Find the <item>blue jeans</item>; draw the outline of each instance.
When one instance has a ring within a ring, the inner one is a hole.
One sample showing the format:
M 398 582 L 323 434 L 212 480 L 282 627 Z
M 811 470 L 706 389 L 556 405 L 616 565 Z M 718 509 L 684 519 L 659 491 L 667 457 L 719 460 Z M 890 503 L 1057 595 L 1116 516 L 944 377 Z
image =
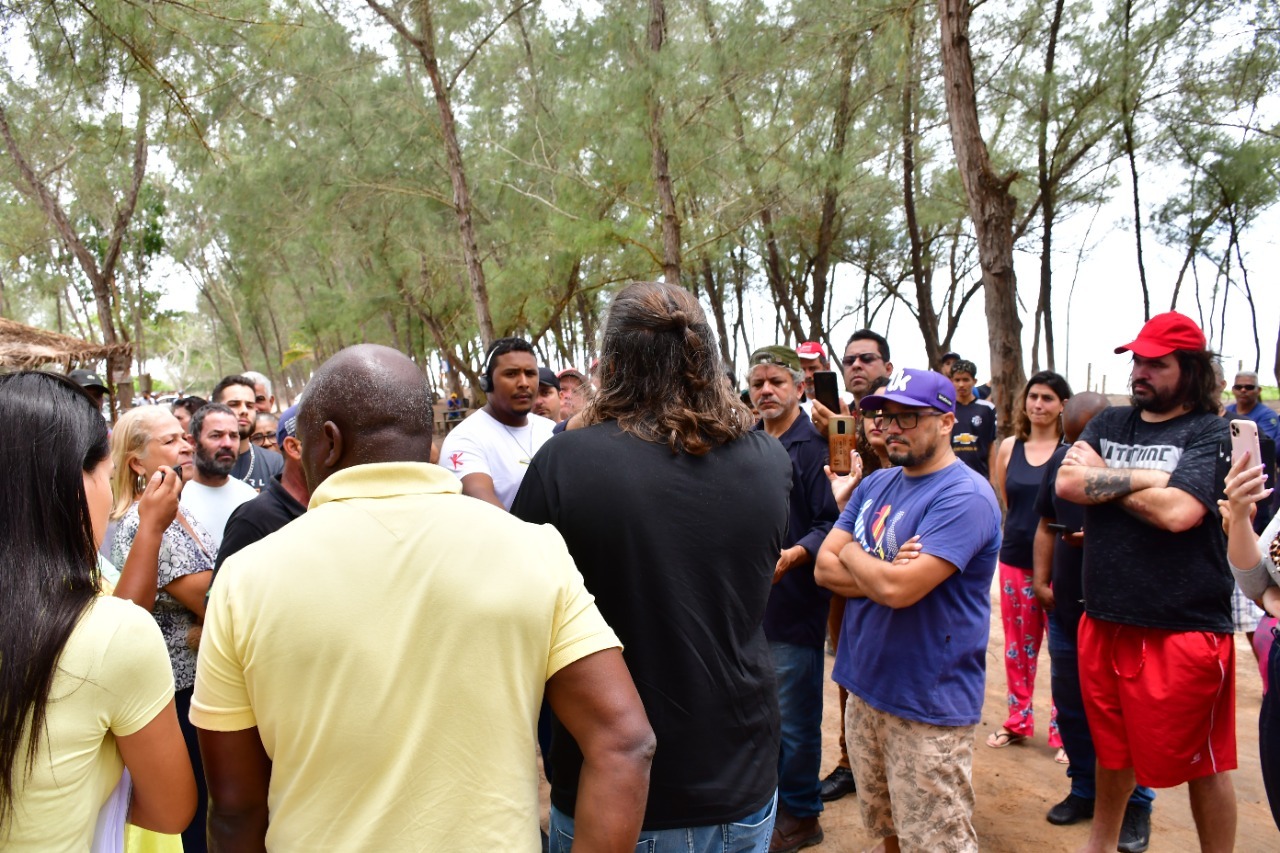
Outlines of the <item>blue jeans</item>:
M 777 794 L 761 809 L 737 822 L 717 825 L 641 832 L 634 850 L 638 853 L 767 853 L 770 843 L 776 815 Z M 574 836 L 574 821 L 553 805 L 550 812 L 550 853 L 570 853 Z
M 781 725 L 781 742 L 778 766 L 779 802 L 786 812 L 797 818 L 815 817 L 824 810 L 820 795 L 821 736 L 823 689 L 823 668 L 822 649 L 771 641 L 770 647 L 777 683 Z
M 1057 722 L 1062 741 L 1070 762 L 1066 771 L 1071 783 L 1071 793 L 1084 799 L 1094 800 L 1096 795 L 1095 781 L 1096 755 L 1084 708 L 1079 676 L 1076 638 L 1068 635 L 1054 612 L 1048 615 L 1048 644 L 1051 661 L 1051 692 L 1057 708 Z M 1128 801 L 1132 805 L 1150 811 L 1156 794 L 1152 788 L 1138 785 Z

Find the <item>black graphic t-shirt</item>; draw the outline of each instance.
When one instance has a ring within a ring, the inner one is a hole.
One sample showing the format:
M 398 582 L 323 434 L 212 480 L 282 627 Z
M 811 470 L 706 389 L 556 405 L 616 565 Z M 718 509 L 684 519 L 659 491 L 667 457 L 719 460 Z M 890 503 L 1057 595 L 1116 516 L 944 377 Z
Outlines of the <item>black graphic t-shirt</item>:
M 951 436 L 952 449 L 956 456 L 984 478 L 989 478 L 990 449 L 997 436 L 995 406 L 988 401 L 975 398 L 972 402 L 965 404 L 956 402 L 955 423 Z
M 1199 525 L 1180 533 L 1162 530 L 1133 516 L 1116 501 L 1085 507 L 1083 576 L 1085 608 L 1090 617 L 1124 624 L 1184 631 L 1233 632 L 1231 597 L 1233 582 L 1226 559 L 1226 546 L 1216 502 L 1222 491 L 1229 452 L 1229 433 L 1225 421 L 1213 414 L 1186 414 L 1158 424 L 1143 421 L 1137 408 L 1113 407 L 1098 414 L 1087 426 L 1080 438 L 1097 450 L 1111 468 L 1164 470 L 1172 474 L 1168 486 L 1186 491 L 1203 504 L 1208 512 Z

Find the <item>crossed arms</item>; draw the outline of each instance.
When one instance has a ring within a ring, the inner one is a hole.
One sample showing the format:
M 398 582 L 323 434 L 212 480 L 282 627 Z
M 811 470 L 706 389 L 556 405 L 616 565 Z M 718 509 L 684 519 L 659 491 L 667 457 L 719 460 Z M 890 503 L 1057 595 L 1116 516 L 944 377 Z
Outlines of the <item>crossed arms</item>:
M 1169 486 L 1170 474 L 1160 470 L 1108 468 L 1104 460 L 1087 442 L 1077 441 L 1068 452 L 1058 473 L 1055 490 L 1059 497 L 1086 506 L 1115 502 L 1128 513 L 1152 526 L 1172 532 L 1182 532 L 1197 526 L 1206 516 L 1206 507 L 1191 494 L 1179 488 Z
M 866 552 L 848 532 L 835 527 L 828 535 L 818 553 L 815 568 L 815 579 L 818 584 L 846 598 L 868 598 L 880 604 L 896 609 L 912 606 L 957 571 L 957 566 L 943 559 L 921 552 L 918 539 L 914 537 L 902 546 L 896 559 L 891 563 L 877 558 Z

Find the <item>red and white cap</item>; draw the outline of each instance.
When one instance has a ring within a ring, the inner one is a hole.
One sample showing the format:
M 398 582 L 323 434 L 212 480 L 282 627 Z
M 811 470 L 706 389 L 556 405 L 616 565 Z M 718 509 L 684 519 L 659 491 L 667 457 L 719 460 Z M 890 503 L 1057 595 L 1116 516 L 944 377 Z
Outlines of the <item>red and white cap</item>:
M 799 344 L 796 348 L 796 352 L 800 359 L 805 360 L 820 359 L 824 357 L 824 352 L 820 343 L 812 341 L 806 341 Z

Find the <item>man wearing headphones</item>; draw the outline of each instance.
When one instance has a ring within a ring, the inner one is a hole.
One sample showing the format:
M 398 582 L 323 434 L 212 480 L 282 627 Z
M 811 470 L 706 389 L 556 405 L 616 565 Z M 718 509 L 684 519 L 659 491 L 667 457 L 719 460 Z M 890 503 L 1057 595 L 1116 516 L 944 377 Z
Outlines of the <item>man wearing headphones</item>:
M 450 470 L 461 480 L 463 493 L 509 510 L 534 454 L 552 435 L 554 421 L 531 412 L 539 385 L 538 363 L 530 343 L 522 338 L 509 337 L 496 340 L 489 349 L 479 386 L 487 395 L 486 405 L 455 428 L 445 437 L 440 454 L 440 465 Z

